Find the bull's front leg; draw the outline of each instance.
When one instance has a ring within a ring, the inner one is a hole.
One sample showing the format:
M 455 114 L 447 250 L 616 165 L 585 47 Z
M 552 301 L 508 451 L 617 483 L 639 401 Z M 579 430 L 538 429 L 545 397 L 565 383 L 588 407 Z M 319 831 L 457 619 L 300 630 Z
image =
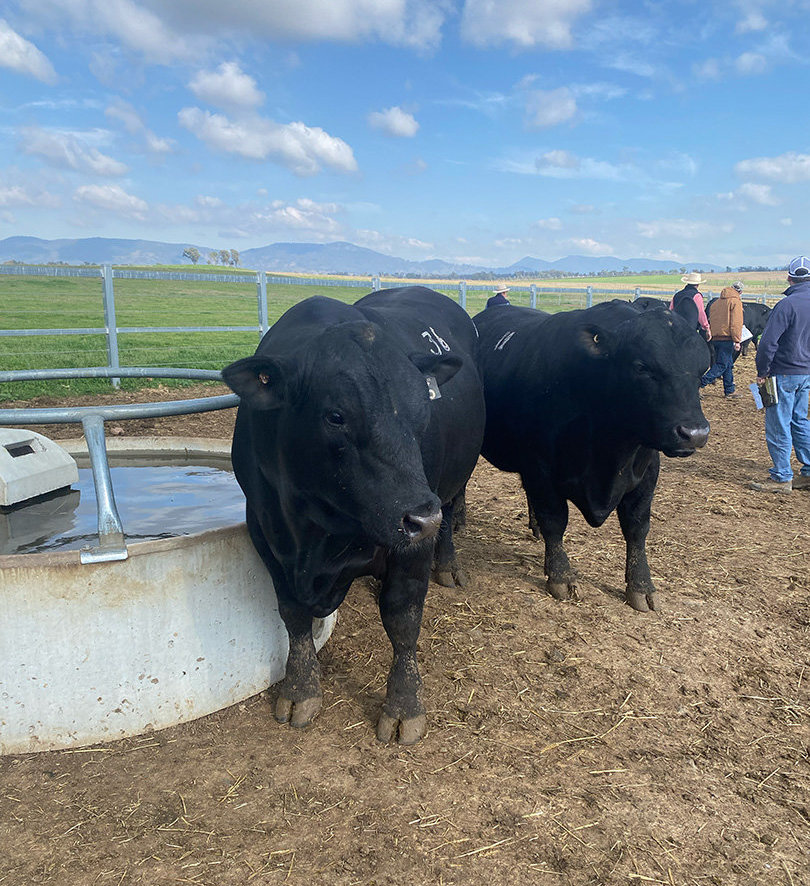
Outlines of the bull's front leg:
M 275 719 L 281 723 L 290 723 L 293 727 L 300 728 L 308 726 L 322 706 L 322 693 L 320 685 L 320 667 L 316 654 L 312 632 L 312 616 L 310 610 L 278 594 L 279 611 L 288 633 L 289 647 L 285 676 L 279 686 L 275 709 Z
M 655 461 L 644 474 L 641 484 L 624 496 L 617 507 L 617 513 L 623 535 L 626 542 L 626 602 L 637 611 L 644 612 L 659 609 L 655 586 L 652 580 L 646 553 L 646 539 L 650 526 L 651 505 L 659 470 L 659 462 Z
M 536 537 L 542 535 L 545 546 L 544 571 L 547 577 L 546 590 L 556 599 L 563 600 L 571 598 L 578 599 L 577 576 L 571 565 L 563 545 L 563 538 L 568 519 L 568 503 L 550 488 L 541 488 L 538 484 L 529 482 L 524 477 L 524 483 L 529 511 L 530 526 Z
M 396 737 L 400 744 L 407 745 L 416 743 L 425 735 L 427 728 L 426 711 L 419 697 L 421 684 L 416 657 L 416 645 L 420 630 L 431 565 L 430 552 L 415 556 L 391 555 L 379 599 L 381 619 L 393 649 L 393 659 L 388 678 L 386 698 L 377 726 L 377 738 L 386 743 Z
M 467 577 L 457 561 L 453 537 L 456 526 L 456 513 L 457 507 L 466 512 L 466 504 L 463 491 L 454 499 L 442 507 L 442 521 L 435 547 L 432 577 L 435 582 L 446 587 L 465 587 L 467 583 Z

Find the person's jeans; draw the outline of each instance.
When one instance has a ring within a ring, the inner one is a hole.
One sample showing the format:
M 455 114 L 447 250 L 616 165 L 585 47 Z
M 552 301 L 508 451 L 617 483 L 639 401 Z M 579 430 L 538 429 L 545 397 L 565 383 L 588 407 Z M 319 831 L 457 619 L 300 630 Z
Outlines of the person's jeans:
M 801 470 L 802 475 L 810 477 L 810 422 L 808 418 L 808 402 L 810 398 L 810 375 L 782 375 L 776 377 L 778 401 L 776 405 L 765 408 L 765 432 L 767 447 L 774 466 L 768 471 L 774 480 L 784 482 L 792 480 L 793 472 L 791 465 L 791 447 L 795 450 L 798 461 L 804 466 Z
M 715 356 L 715 361 L 708 371 L 704 374 L 700 382 L 700 386 L 704 387 L 722 376 L 725 395 L 733 393 L 735 389 L 733 373 L 734 353 L 734 346 L 732 341 L 713 341 Z

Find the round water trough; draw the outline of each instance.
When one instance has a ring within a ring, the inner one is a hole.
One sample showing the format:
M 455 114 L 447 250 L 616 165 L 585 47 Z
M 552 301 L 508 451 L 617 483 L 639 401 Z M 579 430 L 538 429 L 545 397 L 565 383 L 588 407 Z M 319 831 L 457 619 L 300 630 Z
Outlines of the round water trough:
M 250 697 L 283 677 L 288 647 L 287 632 L 280 617 L 270 576 L 251 544 L 243 521 L 174 537 L 127 542 L 128 558 L 111 562 L 81 563 L 79 550 L 49 550 L 44 552 L 0 555 L 0 754 L 18 753 L 74 747 L 140 734 L 197 718 Z M 121 438 L 106 441 L 111 466 L 132 461 L 166 464 L 176 460 L 230 468 L 230 445 L 222 441 L 180 438 Z M 334 627 L 335 614 L 313 625 L 317 649 L 325 643 Z M 61 444 L 82 464 L 88 457 L 84 441 L 65 441 Z

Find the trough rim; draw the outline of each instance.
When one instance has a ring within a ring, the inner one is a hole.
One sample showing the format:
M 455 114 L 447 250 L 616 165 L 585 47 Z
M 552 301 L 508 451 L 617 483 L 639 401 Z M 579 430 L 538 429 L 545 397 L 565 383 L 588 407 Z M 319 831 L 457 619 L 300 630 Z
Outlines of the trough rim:
M 160 436 L 144 437 L 124 437 L 106 438 L 107 454 L 135 454 L 143 457 L 165 455 L 168 450 L 173 454 L 184 453 L 185 457 L 199 455 L 205 457 L 220 458 L 231 466 L 231 442 L 215 438 Z M 126 542 L 129 558 L 191 546 L 205 540 L 207 536 L 228 537 L 248 531 L 244 520 L 237 523 L 226 523 L 221 526 L 168 538 Z M 53 568 L 79 566 L 81 550 L 70 550 L 0 555 L 0 570 L 7 569 L 40 567 Z M 53 441 L 72 455 L 88 455 L 88 448 L 84 437 Z M 93 564 L 83 564 L 83 569 L 93 568 Z M 101 569 L 108 564 L 100 563 L 94 566 Z

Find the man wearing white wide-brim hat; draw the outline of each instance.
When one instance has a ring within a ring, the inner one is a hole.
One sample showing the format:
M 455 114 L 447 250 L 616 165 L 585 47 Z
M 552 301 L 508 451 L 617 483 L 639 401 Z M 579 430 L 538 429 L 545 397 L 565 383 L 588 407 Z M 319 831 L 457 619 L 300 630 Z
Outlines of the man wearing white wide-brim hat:
M 487 300 L 486 307 L 490 307 L 510 304 L 510 300 L 505 295 L 510 291 L 508 286 L 500 285 L 494 291 L 494 295 Z
M 808 418 L 808 403 L 810 399 L 810 257 L 802 255 L 793 259 L 788 265 L 788 287 L 771 312 L 756 352 L 757 384 L 764 385 L 769 378 L 775 381 L 776 403 L 765 408 L 765 438 L 773 464 L 766 481 L 749 483 L 755 491 L 789 493 L 794 489 L 810 490 L 810 422 Z M 795 451 L 797 459 L 802 465 L 799 476 L 794 478 L 791 462 L 791 450 Z
M 698 287 L 706 282 L 699 272 L 691 272 L 682 276 L 681 281 L 686 285 L 675 294 L 669 305 L 670 310 L 682 316 L 696 331 L 700 330 L 707 341 L 711 339 L 711 334 L 708 319 L 705 312 L 705 306 L 703 296 L 700 292 Z

